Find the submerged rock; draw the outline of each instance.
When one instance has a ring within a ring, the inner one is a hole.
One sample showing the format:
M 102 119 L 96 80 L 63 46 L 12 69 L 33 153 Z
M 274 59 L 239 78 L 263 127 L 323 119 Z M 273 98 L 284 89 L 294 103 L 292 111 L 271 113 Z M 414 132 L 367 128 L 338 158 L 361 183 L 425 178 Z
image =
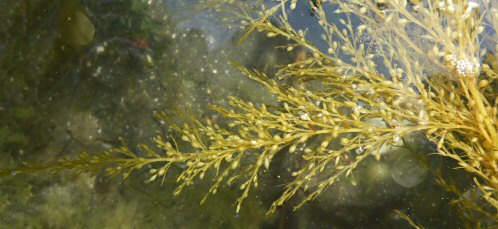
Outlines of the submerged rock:
M 73 46 L 78 46 L 90 44 L 93 40 L 94 35 L 95 31 L 95 27 L 93 24 L 84 12 L 84 9 L 79 1 L 76 0 L 72 1 L 68 1 L 64 6 L 60 14 L 59 23 L 59 37 L 63 42 Z

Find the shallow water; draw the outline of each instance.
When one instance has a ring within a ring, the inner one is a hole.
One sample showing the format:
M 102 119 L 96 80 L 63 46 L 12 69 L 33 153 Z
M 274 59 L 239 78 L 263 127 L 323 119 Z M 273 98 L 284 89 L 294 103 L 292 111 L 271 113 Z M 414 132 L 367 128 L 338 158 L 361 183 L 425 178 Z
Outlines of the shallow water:
M 1 166 L 14 167 L 25 161 L 42 163 L 85 152 L 93 154 L 125 144 L 136 150 L 140 143 L 150 144 L 153 137 L 171 135 L 173 131 L 153 114 L 158 111 L 179 110 L 192 113 L 197 117 L 215 120 L 219 117 L 205 107 L 210 104 L 226 104 L 226 98 L 233 95 L 258 103 L 278 104 L 276 100 L 264 87 L 248 79 L 228 62 L 233 60 L 271 75 L 278 70 L 275 66 L 292 63 L 295 54 L 273 49 L 288 41 L 255 34 L 239 46 L 236 41 L 241 33 L 238 27 L 227 28 L 221 19 L 223 13 L 193 10 L 187 5 L 195 1 L 83 1 L 42 0 L 38 1 L 0 1 L 0 87 L 0 140 Z M 240 194 L 239 187 L 225 187 L 203 205 L 198 204 L 209 187 L 208 179 L 197 181 L 179 196 L 172 195 L 177 184 L 174 177 L 182 171 L 178 165 L 164 181 L 144 183 L 148 176 L 145 169 L 134 173 L 126 180 L 107 178 L 101 170 L 95 174 L 64 172 L 52 175 L 44 172 L 27 175 L 14 173 L 0 180 L 0 224 L 8 228 L 409 228 L 408 224 L 393 213 L 394 209 L 421 212 L 417 220 L 435 228 L 452 227 L 451 210 L 447 205 L 449 199 L 414 155 L 392 153 L 384 161 L 368 160 L 353 178 L 344 178 L 315 200 L 296 212 L 286 205 L 275 215 L 265 217 L 265 212 L 289 178 L 276 175 L 280 171 L 286 171 L 294 165 L 286 158 L 281 158 L 259 187 L 244 204 L 240 213 L 236 215 L 234 202 Z M 300 0 L 297 9 L 289 14 L 291 24 L 297 29 L 309 28 L 309 41 L 324 49 L 315 17 L 309 15 L 309 5 Z M 419 144 L 415 136 L 411 143 L 421 145 L 419 149 L 429 151 L 434 146 L 427 142 Z M 77 15 L 76 19 L 68 20 L 68 15 Z M 267 1 L 268 7 L 276 3 Z

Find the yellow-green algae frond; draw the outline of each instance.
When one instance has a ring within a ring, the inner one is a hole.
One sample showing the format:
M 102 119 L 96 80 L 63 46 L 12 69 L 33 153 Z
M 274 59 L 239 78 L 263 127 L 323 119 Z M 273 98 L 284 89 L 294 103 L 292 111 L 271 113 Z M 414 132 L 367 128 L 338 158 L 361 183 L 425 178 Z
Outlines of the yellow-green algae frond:
M 275 155 L 282 154 L 299 161 L 299 167 L 288 173 L 293 177 L 285 186 L 282 195 L 272 203 L 269 213 L 273 212 L 302 190 L 306 193 L 296 208 L 318 196 L 342 176 L 351 176 L 358 165 L 369 156 L 381 160 L 383 151 L 392 146 L 399 146 L 405 135 L 420 133 L 435 144 L 438 155 L 452 159 L 474 178 L 474 184 L 487 204 L 483 206 L 463 197 L 462 192 L 443 175 L 439 176 L 438 182 L 461 197 L 453 202 L 464 212 L 477 211 L 496 225 L 498 221 L 498 131 L 498 102 L 497 91 L 498 63 L 496 59 L 484 57 L 498 51 L 498 1 L 437 0 L 419 1 L 395 0 L 390 1 L 372 0 L 321 1 L 321 5 L 312 4 L 314 15 L 322 29 L 321 37 L 326 47 L 320 47 L 307 39 L 307 30 L 295 30 L 286 15 L 296 7 L 297 0 L 282 2 L 271 8 L 256 7 L 233 1 L 206 1 L 203 6 L 227 10 L 235 23 L 244 26 L 248 34 L 254 31 L 262 32 L 269 37 L 282 36 L 290 41 L 284 48 L 289 51 L 304 47 L 312 55 L 280 68 L 274 77 L 235 64 L 246 76 L 260 83 L 279 100 L 279 105 L 256 104 L 234 97 L 227 98 L 229 106 L 210 106 L 224 121 L 198 120 L 186 114 L 178 114 L 185 119 L 182 125 L 170 124 L 180 134 L 178 139 L 159 137 L 155 139 L 157 150 L 144 146 L 141 154 L 124 147 L 95 156 L 83 154 L 78 159 L 66 159 L 46 165 L 27 165 L 21 168 L 1 170 L 2 175 L 33 172 L 43 169 L 55 171 L 71 168 L 86 171 L 108 166 L 107 170 L 110 175 L 121 173 L 126 177 L 132 172 L 151 164 L 149 182 L 164 178 L 172 164 L 184 165 L 184 170 L 177 178 L 179 185 L 175 194 L 179 193 L 196 179 L 202 179 L 210 172 L 212 184 L 208 194 L 214 194 L 225 185 L 238 185 L 242 192 L 237 200 L 237 213 L 252 189 L 257 188 L 263 171 L 270 168 Z M 171 114 L 163 113 L 157 115 L 168 122 L 171 118 Z

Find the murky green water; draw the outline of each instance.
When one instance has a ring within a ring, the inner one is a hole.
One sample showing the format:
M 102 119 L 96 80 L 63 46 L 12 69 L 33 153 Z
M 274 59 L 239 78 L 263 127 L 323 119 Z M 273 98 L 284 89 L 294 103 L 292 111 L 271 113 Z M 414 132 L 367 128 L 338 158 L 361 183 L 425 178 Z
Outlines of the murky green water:
M 228 29 L 221 19 L 223 13 L 194 11 L 189 2 L 149 0 L 106 0 L 102 1 L 70 0 L 0 0 L 0 166 L 15 167 L 26 161 L 43 163 L 84 152 L 94 154 L 125 144 L 133 148 L 141 143 L 150 144 L 154 135 L 168 136 L 172 134 L 167 124 L 154 117 L 154 112 L 178 110 L 193 113 L 196 117 L 216 120 L 218 116 L 205 108 L 210 104 L 225 104 L 227 96 L 236 95 L 248 101 L 273 103 L 277 101 L 263 87 L 245 77 L 228 62 L 232 60 L 270 74 L 275 73 L 277 65 L 292 63 L 298 54 L 272 48 L 285 43 L 285 39 L 255 35 L 239 46 L 236 41 L 241 32 L 234 26 Z M 208 179 L 197 181 L 179 196 L 171 195 L 177 185 L 174 178 L 183 168 L 173 168 L 163 181 L 144 183 L 148 176 L 146 170 L 133 173 L 127 180 L 108 179 L 102 170 L 95 175 L 64 172 L 53 174 L 43 172 L 27 175 L 13 174 L 0 180 L 0 228 L 409 228 L 408 224 L 392 211 L 396 209 L 419 213 L 417 220 L 435 228 L 456 228 L 450 218 L 454 213 L 448 204 L 449 198 L 435 182 L 416 155 L 400 150 L 381 161 L 369 160 L 356 173 L 354 178 L 340 180 L 317 199 L 293 213 L 291 203 L 272 216 L 265 216 L 266 211 L 289 178 L 276 175 L 292 167 L 295 162 L 282 157 L 246 202 L 239 214 L 235 214 L 235 201 L 240 193 L 239 187 L 225 187 L 203 205 L 198 204 L 209 187 Z M 313 27 L 316 23 L 309 13 L 309 5 L 302 3 L 291 17 L 295 27 Z M 423 145 L 421 150 L 430 151 L 431 144 L 414 139 L 410 144 Z M 427 163 L 442 163 L 436 160 Z

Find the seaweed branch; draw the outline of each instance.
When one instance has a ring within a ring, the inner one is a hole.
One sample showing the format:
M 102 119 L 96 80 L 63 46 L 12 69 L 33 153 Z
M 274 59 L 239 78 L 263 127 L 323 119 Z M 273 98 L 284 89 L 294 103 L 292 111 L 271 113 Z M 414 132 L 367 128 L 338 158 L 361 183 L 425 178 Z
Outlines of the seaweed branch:
M 486 49 L 497 52 L 496 47 L 483 47 L 484 41 L 496 45 L 497 37 L 498 23 L 497 1 L 482 0 L 479 5 L 472 1 L 415 1 L 397 0 L 389 1 L 352 0 L 323 2 L 321 6 L 313 6 L 314 13 L 323 31 L 322 38 L 327 48 L 320 47 L 308 39 L 306 31 L 296 30 L 288 20 L 285 10 L 295 8 L 296 1 L 284 1 L 269 9 L 262 7 L 256 15 L 252 7 L 230 1 L 215 1 L 219 4 L 228 4 L 227 8 L 246 30 L 241 40 L 257 30 L 271 37 L 281 36 L 289 40 L 289 45 L 282 47 L 290 51 L 301 46 L 313 54 L 305 60 L 282 67 L 275 77 L 269 77 L 264 74 L 233 63 L 246 76 L 260 83 L 279 100 L 279 105 L 257 104 L 234 97 L 228 97 L 228 106 L 212 105 L 211 109 L 223 117 L 224 125 L 208 120 L 199 120 L 187 115 L 181 115 L 185 121 L 182 125 L 171 124 L 188 146 L 186 150 L 159 137 L 155 139 L 156 146 L 166 154 L 160 155 L 146 147 L 147 156 L 138 156 L 125 147 L 112 151 L 101 156 L 89 156 L 84 154 L 77 159 L 66 159 L 46 165 L 34 165 L 12 170 L 1 170 L 0 175 L 7 175 L 12 171 L 28 173 L 46 169 L 54 172 L 68 168 L 86 171 L 102 166 L 109 166 L 109 174 L 123 173 L 125 178 L 134 171 L 152 163 L 149 182 L 165 175 L 171 164 L 181 164 L 185 168 L 177 178 L 179 185 L 174 194 L 178 194 L 196 179 L 202 179 L 209 170 L 215 175 L 208 194 L 213 194 L 224 185 L 238 185 L 242 192 L 237 201 L 237 213 L 251 190 L 258 187 L 262 171 L 270 169 L 273 158 L 278 154 L 286 154 L 300 160 L 299 168 L 289 172 L 293 178 L 284 188 L 281 196 L 273 203 L 268 213 L 272 213 L 302 190 L 308 190 L 296 208 L 314 199 L 343 176 L 348 178 L 365 158 L 373 157 L 379 161 L 381 153 L 391 146 L 399 144 L 404 135 L 421 132 L 437 146 L 438 155 L 453 159 L 462 168 L 475 178 L 474 184 L 482 194 L 484 201 L 493 208 L 478 208 L 487 212 L 486 217 L 498 223 L 498 167 L 498 99 L 483 92 L 491 91 L 498 71 L 481 61 Z M 278 79 L 292 78 L 295 82 L 291 87 Z M 336 10 L 331 12 L 325 10 L 326 4 L 333 4 Z M 168 121 L 170 114 L 162 113 L 158 117 Z M 471 209 L 477 209 L 471 204 L 461 203 Z M 365 36 L 372 40 L 371 44 L 365 43 Z M 402 215 L 412 226 L 416 224 Z

